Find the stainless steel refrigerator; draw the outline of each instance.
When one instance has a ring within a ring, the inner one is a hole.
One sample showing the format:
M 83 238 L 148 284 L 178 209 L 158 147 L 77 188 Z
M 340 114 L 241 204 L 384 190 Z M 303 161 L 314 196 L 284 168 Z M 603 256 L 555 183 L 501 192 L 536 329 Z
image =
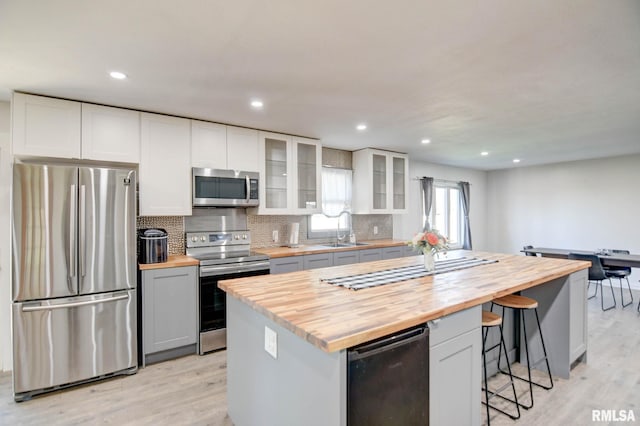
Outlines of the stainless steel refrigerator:
M 18 402 L 35 394 L 114 374 L 131 374 L 137 372 L 136 283 L 137 278 L 135 213 L 136 191 L 136 174 L 134 170 L 25 164 L 15 164 L 13 186 L 13 269 L 12 273 L 13 357 L 14 397 Z

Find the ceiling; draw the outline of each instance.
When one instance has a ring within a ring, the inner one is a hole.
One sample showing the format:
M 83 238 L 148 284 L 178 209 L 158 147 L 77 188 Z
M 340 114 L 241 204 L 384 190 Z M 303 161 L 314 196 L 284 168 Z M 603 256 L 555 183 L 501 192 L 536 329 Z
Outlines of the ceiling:
M 378 147 L 409 153 L 412 159 L 484 170 L 640 153 L 640 3 L 636 0 L 546 0 L 542 1 L 482 0 L 412 0 L 388 2 L 323 0 L 225 1 L 111 0 L 107 2 L 0 0 L 0 96 L 8 101 L 11 90 L 15 90 L 202 119 L 323 139 L 324 146 L 351 149 Z M 129 79 L 117 82 L 107 75 L 112 69 L 127 73 Z M 254 97 L 264 100 L 264 108 L 258 112 L 248 105 Z M 369 127 L 360 133 L 354 127 L 363 122 Z M 426 137 L 432 141 L 426 146 L 419 142 Z

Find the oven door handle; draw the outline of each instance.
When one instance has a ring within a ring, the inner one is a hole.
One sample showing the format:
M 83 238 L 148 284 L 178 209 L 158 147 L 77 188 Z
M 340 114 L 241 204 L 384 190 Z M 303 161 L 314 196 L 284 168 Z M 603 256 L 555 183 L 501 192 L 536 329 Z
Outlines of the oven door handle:
M 227 265 L 221 266 L 200 266 L 200 277 L 222 275 L 226 275 L 245 272 L 258 271 L 262 270 L 269 271 L 270 267 L 270 261 L 264 261 L 262 262 L 257 262 L 246 265 L 237 265 L 231 266 Z

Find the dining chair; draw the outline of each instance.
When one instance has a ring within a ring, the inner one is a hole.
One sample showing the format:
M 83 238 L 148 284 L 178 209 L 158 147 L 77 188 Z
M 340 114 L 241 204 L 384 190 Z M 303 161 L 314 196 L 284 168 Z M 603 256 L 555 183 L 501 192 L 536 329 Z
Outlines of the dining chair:
M 595 254 L 591 254 L 569 253 L 568 258 L 570 259 L 577 260 L 590 261 L 591 265 L 588 271 L 588 275 L 589 287 L 591 282 L 595 282 L 596 287 L 594 295 L 587 297 L 591 299 L 597 296 L 598 286 L 601 288 L 601 306 L 603 311 L 609 310 L 615 307 L 616 305 L 615 295 L 613 289 L 610 277 L 606 274 L 599 257 Z M 613 300 L 613 305 L 606 308 L 604 306 L 604 293 L 602 283 L 605 279 L 609 281 Z
M 528 256 L 532 256 L 537 257 L 537 253 L 525 252 L 525 255 Z M 533 249 L 533 246 L 529 245 L 525 245 L 524 247 L 523 245 L 523 250 Z
M 632 304 L 633 304 L 633 296 L 628 278 L 629 275 L 631 275 L 632 271 L 631 267 L 607 266 L 603 266 L 606 275 L 610 278 L 616 278 L 619 280 L 621 297 L 621 303 L 623 308 Z M 628 289 L 630 296 L 630 301 L 625 304 L 624 299 L 622 281 L 623 277 L 627 281 Z M 623 250 L 613 249 L 608 251 L 612 254 L 630 254 L 630 250 Z

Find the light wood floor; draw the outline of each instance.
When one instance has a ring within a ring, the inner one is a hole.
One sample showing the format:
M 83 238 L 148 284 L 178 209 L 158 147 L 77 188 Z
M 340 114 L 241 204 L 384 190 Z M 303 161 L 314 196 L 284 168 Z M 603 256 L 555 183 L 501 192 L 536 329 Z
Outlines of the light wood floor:
M 20 403 L 13 402 L 10 374 L 0 375 L 0 425 L 70 425 L 83 424 L 142 425 L 232 425 L 226 413 L 226 351 L 222 351 L 204 356 L 190 356 L 149 366 L 136 374 L 61 391 Z M 592 409 L 634 410 L 636 422 L 640 424 L 640 316 L 636 310 L 639 294 L 635 294 L 635 305 L 602 313 L 598 300 L 589 300 L 589 340 L 588 363 L 575 366 L 570 380 L 555 379 L 555 388 L 550 391 L 534 389 L 535 404 L 533 409 L 522 412 L 522 418 L 516 422 L 496 412 L 491 412 L 492 425 L 578 425 L 591 424 Z M 526 385 L 518 383 L 518 393 L 525 398 Z M 481 416 L 485 422 L 485 410 Z

